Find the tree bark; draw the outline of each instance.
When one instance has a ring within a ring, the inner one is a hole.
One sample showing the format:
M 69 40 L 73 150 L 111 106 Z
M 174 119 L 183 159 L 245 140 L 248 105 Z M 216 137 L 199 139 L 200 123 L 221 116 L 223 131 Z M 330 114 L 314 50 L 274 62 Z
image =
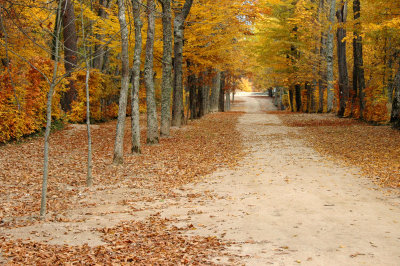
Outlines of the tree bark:
M 326 83 L 327 85 L 327 71 L 326 73 L 327 67 L 326 68 L 327 61 L 325 56 L 326 52 L 326 48 L 327 40 L 326 32 L 322 29 L 321 32 L 320 49 L 320 53 L 319 76 L 318 85 L 319 91 L 318 112 L 321 113 L 324 111 L 324 93 L 327 88 Z M 319 3 L 319 7 L 318 11 L 319 15 L 319 23 L 323 24 L 322 23 L 321 18 L 322 18 L 322 14 L 324 14 L 326 0 L 320 0 Z
M 87 174 L 86 183 L 88 187 L 92 186 L 93 184 L 92 167 L 93 169 L 92 156 L 92 138 L 90 124 L 90 90 L 89 86 L 90 74 L 90 59 L 88 55 L 87 44 L 87 38 L 85 34 L 85 26 L 83 16 L 83 10 L 81 10 L 81 19 L 82 33 L 83 45 L 84 57 L 86 65 L 85 85 L 86 103 L 86 117 L 87 135 L 88 145 L 87 168 Z
M 219 97 L 221 85 L 221 72 L 217 70 L 216 71 L 215 75 L 213 78 L 213 83 L 211 92 L 210 103 L 210 112 L 216 112 L 218 111 Z
M 132 72 L 132 79 L 131 100 L 131 107 L 132 111 L 131 118 L 131 137 L 132 141 L 131 152 L 134 154 L 141 154 L 140 133 L 140 126 L 139 121 L 140 117 L 139 106 L 139 100 L 140 78 L 140 71 L 142 48 L 142 35 L 141 30 L 143 25 L 140 17 L 141 7 L 142 3 L 138 0 L 132 0 L 132 4 L 134 20 L 135 36 L 135 43 L 133 63 Z
M 363 112 L 365 107 L 364 97 L 365 83 L 364 69 L 363 62 L 363 48 L 361 32 L 360 14 L 361 10 L 360 0 L 353 0 L 353 8 L 355 24 L 355 30 L 354 34 L 355 38 L 353 40 L 353 56 L 354 60 L 353 73 L 353 94 L 357 94 L 359 98 L 360 112 L 360 118 L 364 117 L 363 116 Z
M 389 70 L 388 78 L 386 86 L 387 87 L 386 91 L 389 105 L 390 104 L 392 104 L 393 90 L 393 82 L 394 80 L 392 71 L 391 71 L 393 67 L 393 64 L 396 58 L 396 53 L 393 53 L 390 48 L 388 52 L 389 54 L 389 58 L 387 63 L 387 67 Z
M 128 91 L 129 85 L 129 42 L 128 35 L 129 35 L 126 21 L 125 10 L 125 0 L 118 0 L 118 17 L 120 25 L 121 31 L 121 60 L 122 64 L 121 75 L 121 88 L 119 100 L 119 107 L 115 142 L 113 164 L 123 164 L 123 151 L 124 133 L 126 113 Z
M 202 106 L 201 97 L 201 87 L 199 85 L 199 78 L 196 74 L 195 87 L 195 92 L 196 102 L 195 100 L 196 105 L 195 108 L 196 106 L 195 112 L 196 110 L 196 117 L 197 119 L 201 118 L 201 113 L 200 115 L 201 109 L 201 104 Z
M 209 113 L 209 84 L 207 83 L 208 71 L 204 71 L 201 75 L 202 79 L 201 80 L 202 82 L 200 83 L 201 91 L 201 101 L 202 105 L 201 110 L 201 114 L 199 115 L 203 116 Z
M 107 63 L 108 51 L 108 47 L 100 43 L 95 45 L 94 50 L 93 63 L 93 67 L 102 71 L 106 69 L 105 63 Z M 108 17 L 108 15 L 106 11 L 105 12 L 105 8 L 109 8 L 111 3 L 111 0 L 99 0 L 99 5 L 98 16 L 104 19 Z M 100 34 L 96 34 L 96 40 L 97 38 L 100 42 L 103 41 L 104 35 Z
M 296 111 L 299 112 L 302 110 L 301 92 L 301 86 L 298 84 L 296 84 L 295 87 L 295 93 L 296 107 Z
M 220 112 L 224 112 L 225 110 L 225 103 L 224 99 L 225 89 L 224 91 L 225 85 L 225 73 L 223 72 L 221 72 L 221 78 L 219 94 L 219 100 L 218 111 Z
M 86 119 L 87 129 L 88 147 L 88 151 L 87 170 L 87 174 L 86 183 L 88 187 L 92 186 L 93 184 L 92 170 L 93 166 L 92 161 L 92 141 L 90 125 L 90 101 L 89 88 L 90 68 L 90 62 L 87 58 L 86 63 L 86 76 L 85 81 L 86 101 Z M 86 53 L 85 51 L 85 56 L 87 56 Z
M 329 14 L 328 16 L 329 28 L 327 32 L 326 51 L 326 57 L 327 89 L 327 112 L 332 112 L 333 108 L 334 88 L 334 63 L 333 59 L 334 45 L 334 39 L 333 28 L 335 21 L 336 0 L 329 0 Z
M 77 34 L 75 21 L 76 21 L 73 2 L 72 0 L 63 0 L 61 8 L 62 10 L 63 35 L 64 39 L 64 62 L 65 70 L 68 74 L 68 77 L 73 72 L 77 64 L 78 59 L 77 48 Z M 72 102 L 77 99 L 77 91 L 74 83 L 71 79 L 69 82 L 68 89 L 63 95 L 61 101 L 61 106 L 64 111 L 70 111 Z
M 171 115 L 171 104 L 172 82 L 172 33 L 172 27 L 171 23 L 172 19 L 171 0 L 159 0 L 162 6 L 163 14 L 162 18 L 163 30 L 163 57 L 162 62 L 163 66 L 162 85 L 161 115 L 161 127 L 160 131 L 161 137 L 167 137 L 170 135 Z
M 203 72 L 201 72 L 198 74 L 197 83 L 197 96 L 198 114 L 198 118 L 200 118 L 204 116 L 203 101 L 203 78 L 204 80 Z
M 146 89 L 147 118 L 147 144 L 159 144 L 158 127 L 155 97 L 155 90 L 153 73 L 153 59 L 155 31 L 155 17 L 154 12 L 155 8 L 155 4 L 154 0 L 147 0 L 147 9 L 148 25 L 146 45 L 146 54 L 144 70 L 144 77 Z
M 307 93 L 307 101 L 306 112 L 309 113 L 311 112 L 312 100 L 312 85 L 308 82 L 306 82 L 305 85 L 305 89 Z
M 295 112 L 293 102 L 294 98 L 293 100 L 294 96 L 293 98 L 293 88 L 291 89 L 289 89 L 289 97 L 291 112 Z
M 349 96 L 349 82 L 347 66 L 346 51 L 346 41 L 344 40 L 346 36 L 346 29 L 344 28 L 344 24 L 347 19 L 347 0 L 341 0 L 341 4 L 336 14 L 339 25 L 337 32 L 337 41 L 339 77 L 339 105 L 338 116 L 343 117 L 344 115 Z
M 172 122 L 172 126 L 176 126 L 180 127 L 182 124 L 182 120 L 184 115 L 183 104 L 183 78 L 182 74 L 183 52 L 184 28 L 184 23 L 190 11 L 193 1 L 194 0 L 186 0 L 184 6 L 180 12 L 176 12 L 174 22 L 174 86 L 173 95 Z
M 54 49 L 55 55 L 53 66 L 53 73 L 52 78 L 49 82 L 49 91 L 47 94 L 46 117 L 46 125 L 44 141 L 44 153 L 43 174 L 42 185 L 41 200 L 40 215 L 40 219 L 44 219 L 46 214 L 47 204 L 47 187 L 48 179 L 49 157 L 49 140 L 51 128 L 52 120 L 52 102 L 55 86 L 56 88 L 56 83 L 58 68 L 59 58 L 58 53 L 59 55 L 59 38 L 61 30 L 61 23 L 58 23 L 56 27 L 57 27 L 56 34 L 56 38 L 54 43 L 55 45 Z M 61 11 L 61 2 L 59 2 L 57 11 L 58 15 L 56 16 L 60 17 Z
M 197 119 L 197 94 L 196 75 L 193 73 L 189 73 L 187 80 L 187 84 L 189 91 L 189 103 L 190 115 L 190 119 Z M 188 69 L 190 64 L 188 60 Z
M 279 110 L 285 110 L 285 107 L 283 103 L 284 89 L 285 88 L 280 87 L 279 90 Z
M 227 89 L 225 95 L 226 108 L 225 109 L 226 111 L 230 111 L 230 96 L 231 92 L 230 94 L 230 89 Z
M 399 63 L 399 67 L 396 74 L 393 82 L 394 92 L 392 104 L 391 118 L 391 122 L 394 128 L 400 129 L 400 60 Z

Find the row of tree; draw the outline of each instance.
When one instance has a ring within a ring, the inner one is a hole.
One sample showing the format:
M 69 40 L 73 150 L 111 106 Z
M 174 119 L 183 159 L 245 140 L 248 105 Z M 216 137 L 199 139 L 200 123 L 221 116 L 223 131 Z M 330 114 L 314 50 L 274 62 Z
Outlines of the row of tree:
M 286 88 L 288 96 L 283 100 L 292 111 L 315 112 L 336 112 L 339 116 L 360 118 L 368 121 L 382 123 L 392 122 L 395 127 L 400 127 L 400 64 L 398 57 L 400 23 L 398 16 L 400 9 L 400 2 L 395 0 L 384 1 L 366 0 L 283 0 L 279 1 L 265 0 L 258 3 L 271 9 L 271 13 L 263 16 L 255 22 L 256 29 L 249 54 L 258 59 L 254 71 L 258 87 L 272 86 Z
M 221 111 L 230 106 L 230 90 L 234 90 L 235 82 L 245 74 L 240 65 L 244 52 L 242 42 L 249 32 L 250 22 L 256 18 L 257 9 L 254 3 L 238 0 L 221 2 L 217 5 L 212 0 L 97 0 L 60 0 L 56 1 L 36 0 L 0 0 L 0 42 L 1 57 L 0 78 L 1 85 L 0 98 L 0 141 L 4 142 L 24 136 L 45 127 L 44 150 L 44 166 L 42 191 L 41 216 L 45 216 L 49 158 L 49 141 L 52 122 L 58 120 L 87 123 L 88 141 L 88 164 L 87 185 L 93 185 L 90 120 L 99 121 L 116 117 L 117 122 L 113 161 L 116 165 L 123 163 L 124 129 L 126 116 L 130 113 L 132 132 L 132 153 L 141 153 L 139 114 L 145 111 L 147 116 L 147 144 L 159 143 L 159 137 L 170 136 L 170 126 L 182 126 L 187 118 L 196 119 L 210 112 Z M 160 129 L 157 113 L 157 109 L 161 110 Z M 224 94 L 227 102 L 224 106 Z
M 39 131 L 44 125 L 48 85 L 42 74 L 51 77 L 53 63 L 56 58 L 56 40 L 60 41 L 57 53 L 60 57 L 57 75 L 59 79 L 54 94 L 53 119 L 61 119 L 73 122 L 84 122 L 86 118 L 86 81 L 84 47 L 86 47 L 90 70 L 89 84 L 91 109 L 91 121 L 105 121 L 117 117 L 122 69 L 120 57 L 122 50 L 120 38 L 121 30 L 118 15 L 117 0 L 71 0 L 67 1 L 21 0 L 0 0 L 1 19 L 0 32 L 0 50 L 1 54 L 0 79 L 3 88 L 0 92 L 0 115 L 4 123 L 0 123 L 0 142 L 5 142 Z M 181 71 L 173 71 L 175 61 L 171 64 L 168 60 L 180 61 L 179 56 L 175 59 L 174 52 L 182 44 L 182 84 L 177 83 L 176 87 L 186 87 L 189 66 L 196 75 L 204 71 L 215 76 L 215 69 L 225 70 L 233 76 L 238 77 L 242 75 L 243 55 L 243 38 L 249 31 L 250 25 L 240 18 L 247 17 L 246 21 L 252 21 L 257 10 L 255 5 L 242 0 L 222 1 L 217 5 L 212 0 L 194 0 L 186 19 L 177 16 L 182 13 L 185 1 L 175 0 L 165 4 L 161 1 L 155 1 L 154 58 L 153 64 L 155 85 L 155 96 L 158 104 L 169 97 L 164 92 L 163 96 L 161 87 L 168 87 L 168 80 L 162 77 L 168 76 L 168 66 L 171 66 L 172 84 L 176 73 L 179 77 Z M 140 32 L 135 31 L 134 1 L 125 1 L 128 32 L 129 72 L 133 76 L 133 64 L 136 44 L 142 43 L 143 49 L 147 38 L 147 1 L 140 1 L 139 8 L 140 15 L 137 23 L 141 23 Z M 142 113 L 146 111 L 146 95 L 144 87 L 138 91 L 139 109 Z M 144 80 L 145 51 L 136 60 L 141 59 L 140 80 Z M 173 123 L 179 124 L 179 116 L 174 116 Z M 178 33 L 186 29 L 181 41 Z M 128 105 L 127 113 L 131 114 L 132 105 Z M 168 130 L 164 122 L 161 131 Z M 177 98 L 184 98 L 182 94 L 176 93 Z M 60 15 L 56 12 L 60 3 Z M 171 50 L 171 56 L 163 53 Z M 57 26 L 61 29 L 57 36 Z M 169 23 L 172 27 L 163 27 Z M 166 102 L 162 105 L 167 108 Z

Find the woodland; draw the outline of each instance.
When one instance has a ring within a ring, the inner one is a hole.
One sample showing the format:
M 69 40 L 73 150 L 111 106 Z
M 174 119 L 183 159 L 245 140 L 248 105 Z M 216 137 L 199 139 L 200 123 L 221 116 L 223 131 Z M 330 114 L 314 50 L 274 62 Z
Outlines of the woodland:
M 231 110 L 231 104 L 241 102 L 234 96 L 239 92 L 264 92 L 272 96 L 278 111 L 266 112 L 279 116 L 285 126 L 303 129 L 300 138 L 320 153 L 351 166 L 357 166 L 379 186 L 396 189 L 400 187 L 399 143 L 400 111 L 400 2 L 395 0 L 72 0 L 0 0 L 0 201 L 0 226 L 8 229 L 41 224 L 45 222 L 72 222 L 67 210 L 92 207 L 98 204 L 83 200 L 109 188 L 124 189 L 133 195 L 117 203 L 142 211 L 147 208 L 139 204 L 181 197 L 175 191 L 183 186 L 200 180 L 221 167 L 234 168 L 246 153 L 236 125 L 243 112 Z M 168 262 L 183 264 L 210 264 L 208 257 L 226 255 L 223 247 L 235 244 L 212 237 L 189 238 L 181 232 L 192 227 L 165 229 L 171 221 L 154 214 L 148 220 L 127 222 L 108 228 L 97 228 L 104 236 L 105 245 L 95 247 L 84 245 L 59 246 L 44 243 L 9 240 L 0 233 L 0 265 L 7 257 L 15 264 L 66 263 L 96 264 L 111 263 L 164 264 Z M 136 192 L 138 188 L 154 191 L 148 195 Z M 196 194 L 187 194 L 185 199 L 197 198 Z

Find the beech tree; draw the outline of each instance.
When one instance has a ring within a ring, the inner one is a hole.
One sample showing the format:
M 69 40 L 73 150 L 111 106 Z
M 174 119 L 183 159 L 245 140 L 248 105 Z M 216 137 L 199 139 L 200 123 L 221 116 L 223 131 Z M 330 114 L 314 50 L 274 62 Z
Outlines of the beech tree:
M 107 45 L 101 44 L 104 40 L 104 34 L 96 34 L 96 38 L 100 43 L 96 44 L 94 47 L 94 53 L 92 63 L 93 61 L 93 67 L 100 70 L 101 71 L 105 71 L 105 69 L 107 69 L 108 60 L 109 53 Z M 112 0 L 99 0 L 99 6 L 97 14 L 102 19 L 107 19 L 108 17 L 106 10 L 109 9 L 112 3 Z
M 142 35 L 141 30 L 143 25 L 140 16 L 142 3 L 138 0 L 132 0 L 132 4 L 134 20 L 135 36 L 135 43 L 132 73 L 131 105 L 132 112 L 131 117 L 131 137 L 132 141 L 131 152 L 137 154 L 141 153 L 140 134 L 140 126 L 139 121 L 140 117 L 139 108 L 139 100 L 140 78 L 141 55 L 142 53 Z
M 337 31 L 337 55 L 338 59 L 339 81 L 339 105 L 338 116 L 342 117 L 345 113 L 346 106 L 349 96 L 349 80 L 347 67 L 346 44 L 346 31 L 344 23 L 346 23 L 347 17 L 347 4 L 348 6 L 347 0 L 341 0 L 339 8 L 336 14 L 339 25 Z
M 61 24 L 58 20 L 56 27 L 55 47 L 54 48 L 55 55 L 53 63 L 53 74 L 51 78 L 48 78 L 46 75 L 42 74 L 44 78 L 45 78 L 49 85 L 49 90 L 47 96 L 46 121 L 46 126 L 44 140 L 44 156 L 43 171 L 42 190 L 41 197 L 40 216 L 41 220 L 45 218 L 47 207 L 47 189 L 49 166 L 49 141 L 51 129 L 52 119 L 52 104 L 53 96 L 55 88 L 58 83 L 57 76 L 58 71 L 59 55 L 58 57 L 59 49 L 59 38 L 61 30 Z M 60 17 L 61 13 L 61 1 L 57 9 L 57 17 Z M 42 72 L 37 69 L 41 74 Z
M 174 81 L 173 98 L 172 121 L 172 126 L 180 127 L 184 116 L 183 103 L 183 78 L 182 74 L 183 52 L 184 31 L 185 27 L 185 21 L 190 11 L 191 7 L 193 3 L 193 0 L 186 0 L 181 10 L 179 7 L 175 12 L 174 27 Z
M 210 92 L 210 88 L 208 78 L 208 70 L 201 72 L 201 80 L 202 82 L 200 83 L 201 87 L 201 108 L 200 117 L 209 113 L 209 108 Z
M 394 127 L 396 128 L 400 128 L 400 60 L 398 64 L 398 69 L 395 76 L 393 84 L 394 86 L 394 93 L 392 106 L 391 117 L 391 123 L 392 121 Z
M 361 7 L 360 0 L 353 0 L 353 11 L 354 15 L 355 27 L 353 42 L 353 57 L 354 61 L 353 68 L 353 86 L 352 99 L 353 105 L 356 105 L 357 95 L 359 99 L 359 106 L 360 118 L 362 118 L 365 107 L 364 97 L 365 83 L 364 71 L 363 48 L 363 39 L 361 35 L 361 25 L 360 21 L 361 13 Z
M 319 91 L 318 108 L 318 112 L 322 114 L 324 107 L 324 94 L 326 90 L 327 86 L 327 74 L 326 69 L 327 71 L 326 64 L 327 64 L 326 51 L 327 34 L 325 30 L 323 28 L 324 15 L 326 0 L 319 0 L 318 13 L 318 19 L 321 36 L 320 39 L 320 46 L 319 53 L 320 51 L 319 60 L 319 74 L 318 85 Z
M 86 116 L 87 136 L 88 144 L 87 167 L 87 172 L 86 183 L 89 187 L 93 185 L 93 181 L 92 170 L 93 166 L 92 157 L 92 138 L 90 124 L 91 124 L 90 119 L 90 91 L 89 87 L 90 73 L 90 57 L 88 53 L 87 45 L 87 38 L 85 30 L 85 26 L 83 17 L 83 13 L 82 2 L 81 3 L 81 22 L 82 30 L 83 48 L 83 52 L 85 64 L 85 85 L 86 107 Z
M 73 72 L 77 65 L 78 59 L 77 37 L 76 24 L 76 18 L 74 9 L 74 5 L 72 0 L 62 0 L 62 17 L 63 32 L 64 48 L 64 64 L 66 72 L 70 74 Z M 72 102 L 77 99 L 77 91 L 74 84 L 74 80 L 70 80 L 67 91 L 63 95 L 61 102 L 62 107 L 64 111 L 70 111 Z
M 158 0 L 162 6 L 163 41 L 163 56 L 162 61 L 163 71 L 162 82 L 161 123 L 161 127 L 160 131 L 161 137 L 166 137 L 170 135 L 171 115 L 171 106 L 172 80 L 172 48 L 173 50 L 172 41 L 172 15 L 171 0 Z
M 221 72 L 221 79 L 220 83 L 219 96 L 218 111 L 220 112 L 224 112 L 225 110 L 225 103 L 224 99 L 225 93 L 224 89 L 225 87 L 225 80 L 226 76 L 225 72 Z
M 210 100 L 210 112 L 216 112 L 218 111 L 219 99 L 221 84 L 221 72 L 217 70 L 216 70 L 213 77 L 212 81 L 212 86 Z
M 336 0 L 328 0 L 329 7 L 328 20 L 329 25 L 327 30 L 326 51 L 327 83 L 327 112 L 331 112 L 333 109 L 334 87 L 334 60 L 333 56 L 334 48 L 334 40 L 333 27 L 335 20 Z
M 121 31 L 121 61 L 122 65 L 121 74 L 121 87 L 119 101 L 119 107 L 115 141 L 113 163 L 116 164 L 123 164 L 123 149 L 124 135 L 126 112 L 129 84 L 129 43 L 128 36 L 129 34 L 126 21 L 125 8 L 125 0 L 118 0 L 118 17 L 120 25 Z
M 154 0 L 147 0 L 147 11 L 148 25 L 146 45 L 146 53 L 144 69 L 144 78 L 146 89 L 147 118 L 147 144 L 156 144 L 159 142 L 158 129 L 157 115 L 156 111 L 155 92 L 153 74 L 153 61 L 154 45 L 155 23 L 155 4 Z

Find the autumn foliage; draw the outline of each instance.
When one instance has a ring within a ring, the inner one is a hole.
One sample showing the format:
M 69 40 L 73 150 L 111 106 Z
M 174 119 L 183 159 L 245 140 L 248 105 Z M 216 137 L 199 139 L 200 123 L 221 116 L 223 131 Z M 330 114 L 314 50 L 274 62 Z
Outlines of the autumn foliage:
M 2 89 L 0 93 L 0 142 L 5 142 L 11 140 L 18 139 L 23 136 L 31 134 L 40 130 L 44 127 L 45 123 L 46 103 L 46 99 L 49 88 L 47 82 L 39 72 L 32 67 L 17 63 L 16 64 L 10 63 L 8 71 L 0 72 L 0 85 Z M 62 113 L 59 104 L 60 96 L 63 90 L 63 84 L 61 84 L 54 95 L 55 101 L 53 105 L 53 112 L 52 117 L 56 120 L 62 119 Z M 44 73 L 49 74 L 52 70 L 52 64 L 51 60 L 38 57 L 33 60 L 34 65 L 41 65 Z
M 118 86 L 113 81 L 113 77 L 105 74 L 97 70 L 91 70 L 89 82 L 89 88 L 91 111 L 90 116 L 93 121 L 106 121 L 115 118 L 118 112 L 118 107 L 117 102 L 115 99 L 118 95 L 119 91 Z M 68 120 L 72 122 L 84 122 L 86 118 L 86 102 L 85 79 L 86 71 L 78 71 L 72 74 L 72 78 L 78 92 L 78 99 L 72 103 L 72 110 L 68 113 Z
M 263 0 L 259 1 L 258 5 L 271 8 L 271 12 L 262 15 L 255 20 L 255 32 L 251 38 L 253 42 L 247 45 L 249 58 L 257 63 L 252 64 L 255 86 L 264 90 L 269 87 L 282 87 L 291 94 L 299 93 L 300 98 L 291 97 L 290 102 L 285 104 L 287 108 L 297 110 L 296 106 L 302 105 L 301 111 L 309 113 L 318 112 L 339 112 L 340 101 L 346 101 L 344 113 L 339 116 L 358 118 L 374 123 L 383 124 L 389 123 L 392 107 L 397 108 L 394 103 L 394 97 L 399 89 L 398 80 L 399 72 L 398 53 L 400 25 L 398 15 L 400 8 L 399 1 L 374 1 L 370 0 L 362 1 L 312 1 L 308 0 L 288 1 Z M 339 42 L 345 43 L 346 53 L 348 80 L 343 82 L 343 86 L 347 85 L 347 93 L 339 94 L 339 56 L 337 48 Z M 328 58 L 334 59 L 331 63 L 333 67 L 332 80 L 327 80 Z M 336 14 L 345 5 L 345 22 L 339 22 Z M 340 28 L 347 32 L 343 40 L 337 40 L 337 33 Z M 354 68 L 360 63 L 360 57 L 363 65 L 357 69 L 362 69 L 362 74 L 356 74 Z M 333 99 L 328 100 L 328 88 L 334 93 Z M 362 44 L 362 49 L 357 56 L 354 49 Z M 331 33 L 332 39 L 330 48 L 327 42 Z M 333 106 L 332 110 L 327 110 L 328 101 Z M 362 11 L 355 11 L 358 3 Z M 362 89 L 359 78 L 362 75 Z M 327 52 L 332 50 L 332 56 Z M 349 94 L 348 100 L 344 98 Z

